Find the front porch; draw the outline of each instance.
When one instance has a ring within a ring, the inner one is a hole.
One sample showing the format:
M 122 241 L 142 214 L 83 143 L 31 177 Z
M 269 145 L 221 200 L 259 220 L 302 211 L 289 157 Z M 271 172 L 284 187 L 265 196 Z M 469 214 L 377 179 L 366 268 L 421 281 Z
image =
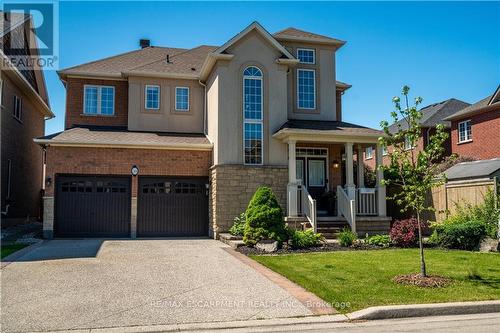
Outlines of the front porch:
M 378 143 L 378 139 L 383 133 L 371 129 L 349 124 L 352 132 L 353 127 L 361 130 L 356 133 L 348 133 L 339 125 L 347 123 L 335 122 L 323 122 L 328 123 L 335 123 L 336 127 L 323 129 L 285 128 L 277 132 L 274 136 L 286 142 L 288 147 L 287 221 L 305 222 L 317 232 L 321 232 L 326 236 L 333 236 L 343 228 L 347 227 L 360 235 L 387 233 L 390 227 L 391 218 L 386 216 L 386 189 L 382 183 L 383 177 L 383 172 L 376 169 L 376 180 L 374 184 L 366 184 L 365 179 L 364 152 L 367 147 L 376 147 L 374 157 L 377 166 L 382 163 L 382 148 Z

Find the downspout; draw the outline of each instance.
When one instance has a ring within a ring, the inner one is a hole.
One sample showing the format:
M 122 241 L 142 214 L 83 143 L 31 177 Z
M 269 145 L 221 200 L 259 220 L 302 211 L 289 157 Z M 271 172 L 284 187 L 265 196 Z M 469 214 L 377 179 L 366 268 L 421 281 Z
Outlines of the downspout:
M 8 177 L 7 190 L 6 201 L 11 199 L 10 198 L 11 182 L 12 161 L 9 159 L 7 163 L 8 163 Z M 9 210 L 10 204 L 6 203 L 4 211 L 1 211 L 1 214 L 6 216 L 7 215 Z
M 207 95 L 206 84 L 205 84 L 200 80 L 198 80 L 198 83 L 204 87 L 204 95 L 203 114 L 203 125 L 204 127 L 203 132 L 208 138 L 207 131 Z

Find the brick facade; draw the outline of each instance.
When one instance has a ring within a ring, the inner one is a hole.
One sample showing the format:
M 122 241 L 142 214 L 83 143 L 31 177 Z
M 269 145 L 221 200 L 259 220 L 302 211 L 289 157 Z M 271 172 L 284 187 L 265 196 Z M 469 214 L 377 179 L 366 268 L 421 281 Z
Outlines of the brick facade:
M 58 147 L 50 145 L 47 149 L 47 165 L 46 176 L 55 180 L 56 174 L 79 174 L 102 175 L 130 175 L 132 165 L 136 165 L 140 168 L 139 176 L 149 175 L 153 176 L 209 176 L 209 169 L 212 164 L 212 151 L 162 150 L 115 148 Z M 137 177 L 133 177 L 132 186 L 132 196 L 137 197 Z M 46 188 L 46 196 L 54 196 L 54 184 Z
M 210 219 L 210 234 L 216 238 L 222 232 L 226 232 L 232 226 L 234 217 L 245 211 L 251 198 L 259 186 L 269 186 L 274 192 L 284 212 L 287 208 L 286 204 L 288 177 L 288 168 L 283 166 L 263 166 L 259 167 L 240 165 L 218 165 L 211 168 L 210 183 L 211 185 L 209 209 Z
M 10 204 L 7 216 L 2 216 L 2 224 L 21 222 L 33 218 L 39 218 L 41 211 L 42 165 L 42 148 L 33 142 L 34 137 L 44 136 L 44 117 L 33 103 L 24 93 L 7 75 L 2 75 L 3 87 L 1 114 L 1 202 L 2 211 L 6 209 L 6 204 Z M 20 97 L 22 101 L 22 117 L 20 122 L 13 116 L 14 96 Z M 6 198 L 8 190 L 8 171 L 9 159 L 11 164 L 10 191 L 10 198 Z
M 128 122 L 128 81 L 87 79 L 77 78 L 68 78 L 66 82 L 66 106 L 65 129 L 71 128 L 75 125 L 88 125 L 111 126 L 127 126 Z M 103 85 L 115 87 L 115 98 L 114 115 L 108 115 L 104 116 L 96 115 L 83 115 L 84 99 L 84 85 Z
M 500 158 L 500 106 L 494 110 L 475 115 L 459 120 L 453 120 L 451 137 L 452 143 L 452 152 L 462 156 L 472 157 L 476 159 L 483 159 Z M 472 142 L 458 143 L 458 124 L 462 121 L 471 119 Z

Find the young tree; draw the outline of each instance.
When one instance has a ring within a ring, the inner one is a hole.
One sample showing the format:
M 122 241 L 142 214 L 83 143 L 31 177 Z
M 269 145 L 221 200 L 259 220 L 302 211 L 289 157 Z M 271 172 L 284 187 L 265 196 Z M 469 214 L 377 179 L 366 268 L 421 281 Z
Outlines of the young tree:
M 379 139 L 379 143 L 386 147 L 392 147 L 387 151 L 391 162 L 388 166 L 380 166 L 388 175 L 384 181 L 385 185 L 396 185 L 400 190 L 395 194 L 389 197 L 404 211 L 410 211 L 417 217 L 421 267 L 421 277 L 427 277 L 422 238 L 422 212 L 434 209 L 426 203 L 426 195 L 432 188 L 445 183 L 444 175 L 440 175 L 437 171 L 438 166 L 444 152 L 443 142 L 447 139 L 448 135 L 441 124 L 437 125 L 433 135 L 429 137 L 427 145 L 418 148 L 421 132 L 420 121 L 422 114 L 416 109 L 422 101 L 421 97 L 415 98 L 414 105 L 410 106 L 408 93 L 410 88 L 404 85 L 402 92 L 404 107 L 401 106 L 401 97 L 393 97 L 395 109 L 391 114 L 392 120 L 396 123 L 402 118 L 403 122 L 399 123 L 397 132 L 389 132 L 389 122 L 382 121 L 381 126 L 386 135 Z

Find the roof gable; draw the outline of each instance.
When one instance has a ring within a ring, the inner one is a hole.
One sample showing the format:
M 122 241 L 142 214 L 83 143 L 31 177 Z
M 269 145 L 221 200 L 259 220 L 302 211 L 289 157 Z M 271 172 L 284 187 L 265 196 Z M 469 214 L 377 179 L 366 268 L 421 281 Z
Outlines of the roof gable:
M 295 60 L 295 57 L 287 50 L 268 32 L 257 22 L 255 21 L 243 30 L 228 41 L 213 52 L 215 55 L 219 54 L 223 54 L 229 47 L 233 45 L 240 40 L 245 36 L 252 31 L 255 31 L 259 33 L 274 47 L 278 50 L 288 59 Z
M 333 45 L 339 47 L 340 47 L 346 43 L 344 41 L 326 36 L 309 32 L 295 28 L 290 27 L 275 33 L 273 35 L 277 40 L 292 41 L 298 41 L 314 43 Z

